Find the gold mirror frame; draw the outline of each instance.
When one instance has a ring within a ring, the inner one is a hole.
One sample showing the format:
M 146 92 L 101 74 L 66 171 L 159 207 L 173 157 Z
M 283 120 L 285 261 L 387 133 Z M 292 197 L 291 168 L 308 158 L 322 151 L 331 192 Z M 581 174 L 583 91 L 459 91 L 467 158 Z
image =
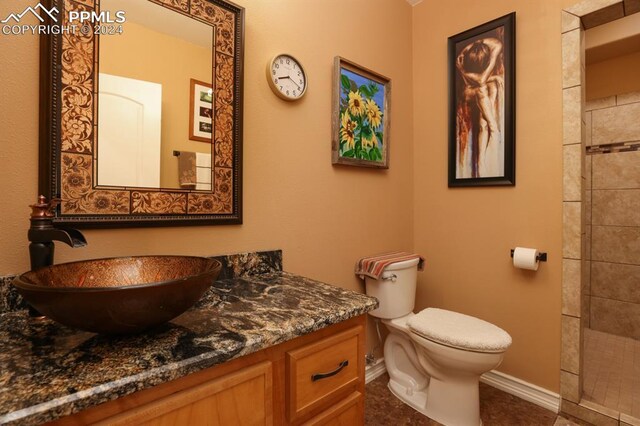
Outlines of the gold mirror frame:
M 62 200 L 55 213 L 54 223 L 60 227 L 69 226 L 89 228 L 110 227 L 242 224 L 242 121 L 244 34 L 244 8 L 222 0 L 147 0 L 212 26 L 215 31 L 215 45 L 212 54 L 215 103 L 212 156 L 212 191 L 101 186 L 96 185 L 96 164 L 99 36 L 80 32 L 41 36 L 40 184 L 40 193 L 50 198 L 58 197 Z M 63 25 L 67 25 L 68 10 L 100 11 L 100 0 L 48 0 L 47 8 L 57 7 Z

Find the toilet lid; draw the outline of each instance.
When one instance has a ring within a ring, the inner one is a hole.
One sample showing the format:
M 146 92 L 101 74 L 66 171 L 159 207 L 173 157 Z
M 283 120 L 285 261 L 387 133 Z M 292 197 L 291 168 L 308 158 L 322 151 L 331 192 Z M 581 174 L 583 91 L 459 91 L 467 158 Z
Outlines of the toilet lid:
M 490 323 L 474 317 L 446 310 L 434 308 L 427 308 L 408 319 L 407 324 L 411 331 L 435 342 L 454 347 L 477 352 L 502 352 L 508 348 L 512 342 L 511 336 L 504 330 Z

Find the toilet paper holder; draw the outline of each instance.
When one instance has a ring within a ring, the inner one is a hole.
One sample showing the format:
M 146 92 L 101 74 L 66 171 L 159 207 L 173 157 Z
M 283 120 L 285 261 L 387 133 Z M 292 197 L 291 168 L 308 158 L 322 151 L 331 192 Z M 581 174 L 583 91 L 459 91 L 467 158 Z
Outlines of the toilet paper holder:
M 547 253 L 545 252 L 539 252 L 536 258 L 537 261 L 542 262 L 546 262 L 547 260 Z M 514 255 L 514 249 L 511 249 L 510 252 L 511 259 Z

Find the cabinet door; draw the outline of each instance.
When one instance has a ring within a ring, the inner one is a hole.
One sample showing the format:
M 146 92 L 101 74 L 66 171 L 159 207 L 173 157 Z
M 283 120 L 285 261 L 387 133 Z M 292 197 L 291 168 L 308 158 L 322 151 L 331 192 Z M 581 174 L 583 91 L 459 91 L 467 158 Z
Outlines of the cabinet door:
M 223 426 L 232 425 L 272 425 L 272 369 L 271 362 L 265 361 L 204 383 L 191 389 L 184 390 L 104 420 L 98 425 L 131 425 L 158 426 L 191 425 Z

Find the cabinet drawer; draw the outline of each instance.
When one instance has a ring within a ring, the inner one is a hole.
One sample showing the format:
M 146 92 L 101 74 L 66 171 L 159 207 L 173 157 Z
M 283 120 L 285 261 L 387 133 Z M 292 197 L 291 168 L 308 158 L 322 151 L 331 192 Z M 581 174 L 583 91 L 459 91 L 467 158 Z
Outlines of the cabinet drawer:
M 286 363 L 288 386 L 287 393 L 288 415 L 289 421 L 295 421 L 321 406 L 335 400 L 340 395 L 345 395 L 355 391 L 359 380 L 360 360 L 358 356 L 359 345 L 363 344 L 363 327 L 355 327 L 292 351 L 287 352 Z

